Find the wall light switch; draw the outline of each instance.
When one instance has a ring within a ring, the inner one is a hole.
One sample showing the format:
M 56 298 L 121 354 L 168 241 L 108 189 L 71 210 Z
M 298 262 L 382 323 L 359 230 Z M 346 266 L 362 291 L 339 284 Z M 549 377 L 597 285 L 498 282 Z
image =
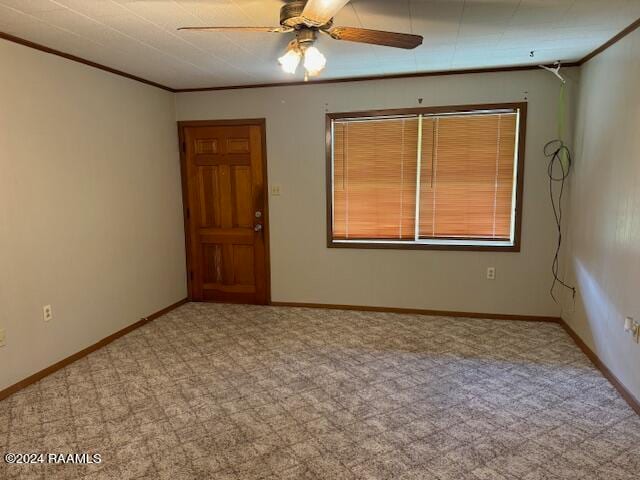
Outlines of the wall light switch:
M 495 280 L 496 276 L 496 271 L 495 267 L 488 267 L 487 269 L 486 278 L 489 280 Z
M 0 329 L 0 347 L 1 347 L 5 346 L 6 337 L 6 333 L 4 329 Z
M 271 188 L 271 195 L 274 196 L 279 196 L 281 193 L 281 189 L 280 185 L 272 185 Z
M 53 317 L 52 309 L 51 305 L 45 305 L 47 306 L 43 306 L 43 317 L 44 321 L 49 321 L 54 318 Z

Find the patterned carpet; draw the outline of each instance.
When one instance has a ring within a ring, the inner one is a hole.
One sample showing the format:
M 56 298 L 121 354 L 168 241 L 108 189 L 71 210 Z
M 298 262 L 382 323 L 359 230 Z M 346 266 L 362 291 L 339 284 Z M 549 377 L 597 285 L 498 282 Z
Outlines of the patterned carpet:
M 291 308 L 188 304 L 0 402 L 0 452 L 100 453 L 103 462 L 90 465 L 9 465 L 0 460 L 0 478 L 185 479 L 417 479 L 455 480 L 516 479 L 637 479 L 640 468 L 640 420 L 557 324 L 499 321 Z

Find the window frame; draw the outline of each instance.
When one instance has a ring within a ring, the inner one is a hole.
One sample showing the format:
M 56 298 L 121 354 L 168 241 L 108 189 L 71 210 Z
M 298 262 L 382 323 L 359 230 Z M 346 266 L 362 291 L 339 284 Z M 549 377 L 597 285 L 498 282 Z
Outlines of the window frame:
M 325 134 L 326 140 L 326 220 L 327 248 L 385 249 L 404 250 L 482 251 L 501 252 L 520 252 L 521 248 L 522 215 L 523 209 L 524 165 L 526 140 L 527 102 L 438 106 L 397 109 L 374 110 L 350 112 L 333 112 L 325 114 L 326 128 Z M 395 241 L 383 240 L 333 240 L 333 161 L 332 128 L 334 120 L 353 118 L 431 114 L 467 113 L 486 110 L 503 110 L 512 109 L 519 111 L 519 120 L 517 133 L 518 137 L 516 168 L 515 193 L 514 231 L 513 244 L 507 245 L 487 245 L 463 243 L 467 240 L 458 240 L 460 244 L 453 243 L 448 239 L 443 239 L 443 243 L 433 240 L 438 243 L 422 243 L 399 240 Z

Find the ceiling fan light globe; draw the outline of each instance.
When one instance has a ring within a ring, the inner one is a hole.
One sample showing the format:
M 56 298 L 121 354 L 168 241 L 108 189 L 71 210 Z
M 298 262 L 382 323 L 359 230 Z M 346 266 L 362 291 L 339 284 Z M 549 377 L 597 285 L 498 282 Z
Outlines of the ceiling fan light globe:
M 327 61 L 325 56 L 314 46 L 311 46 L 305 49 L 304 56 L 304 66 L 307 72 L 310 76 L 314 76 L 319 74 L 325 67 Z
M 293 49 L 289 49 L 283 56 L 278 59 L 279 62 L 284 72 L 294 75 L 301 60 L 301 55 L 299 51 Z

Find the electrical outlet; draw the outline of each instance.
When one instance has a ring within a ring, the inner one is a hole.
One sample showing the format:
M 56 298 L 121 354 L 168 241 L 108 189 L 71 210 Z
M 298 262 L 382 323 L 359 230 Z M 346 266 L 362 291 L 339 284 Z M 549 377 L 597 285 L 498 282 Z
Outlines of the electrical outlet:
M 630 333 L 636 343 L 640 344 L 640 322 L 636 321 L 631 317 L 626 317 L 624 323 L 624 328 L 626 333 Z
M 6 342 L 6 333 L 4 329 L 0 329 L 0 347 L 1 347 L 5 346 Z
M 51 305 L 45 305 L 47 306 L 43 306 L 43 317 L 44 321 L 49 321 L 53 319 L 53 314 Z
M 496 271 L 495 267 L 488 267 L 487 270 L 486 274 L 486 278 L 489 280 L 495 280 L 496 276 Z
M 274 196 L 280 196 L 281 192 L 281 188 L 280 185 L 272 185 L 271 188 L 271 195 Z

